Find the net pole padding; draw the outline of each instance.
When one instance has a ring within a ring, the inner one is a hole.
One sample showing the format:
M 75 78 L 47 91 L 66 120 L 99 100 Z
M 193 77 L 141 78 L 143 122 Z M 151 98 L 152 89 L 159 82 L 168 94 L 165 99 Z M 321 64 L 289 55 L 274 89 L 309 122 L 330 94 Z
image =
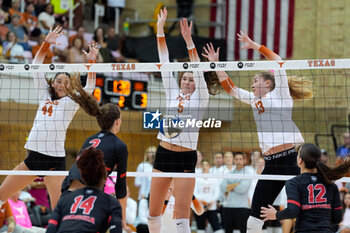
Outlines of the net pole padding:
M 148 172 L 127 172 L 127 177 L 164 177 L 187 178 L 205 178 L 228 179 L 240 179 L 249 180 L 253 179 L 266 180 L 288 180 L 294 177 L 289 175 L 267 175 L 245 174 L 215 174 L 205 173 L 207 174 L 201 173 L 172 173 L 154 172 L 156 173 Z M 26 175 L 49 176 L 67 176 L 69 171 L 30 171 L 8 170 L 0 170 L 0 176 L 13 175 Z M 350 177 L 345 177 L 339 180 L 339 181 L 343 182 L 350 183 Z M 117 172 L 112 172 L 109 176 L 117 176 Z
M 319 59 L 317 60 L 297 60 L 275 61 L 240 61 L 234 62 L 230 61 L 218 62 L 192 62 L 184 63 L 180 62 L 160 63 L 117 63 L 73 64 L 0 64 L 0 73 L 19 72 L 31 73 L 42 72 L 70 72 L 74 73 L 87 72 L 97 72 L 101 73 L 106 72 L 149 72 L 172 71 L 240 71 L 263 70 L 277 70 L 281 69 L 288 70 L 299 70 L 322 69 L 350 69 L 350 59 Z

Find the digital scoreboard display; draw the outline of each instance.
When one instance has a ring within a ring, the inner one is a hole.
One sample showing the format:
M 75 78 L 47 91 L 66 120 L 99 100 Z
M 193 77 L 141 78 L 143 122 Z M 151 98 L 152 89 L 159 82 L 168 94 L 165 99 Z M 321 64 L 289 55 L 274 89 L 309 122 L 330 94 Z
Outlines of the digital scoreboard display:
M 133 80 L 123 79 L 114 77 L 110 77 L 102 73 L 96 73 L 96 85 L 95 89 L 93 93 L 94 96 L 100 104 L 109 103 L 117 103 L 122 109 L 127 110 L 135 110 L 146 109 L 148 101 L 147 87 L 148 81 Z

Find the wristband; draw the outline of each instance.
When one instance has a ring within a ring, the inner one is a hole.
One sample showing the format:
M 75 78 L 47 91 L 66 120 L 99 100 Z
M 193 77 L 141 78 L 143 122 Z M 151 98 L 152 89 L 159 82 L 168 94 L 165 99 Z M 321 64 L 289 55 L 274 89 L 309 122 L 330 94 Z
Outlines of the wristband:
M 221 82 L 221 84 L 226 92 L 227 92 L 229 95 L 231 91 L 235 86 L 234 82 L 229 78 L 225 79 L 225 80 Z
M 162 35 L 157 34 L 157 37 L 165 37 L 165 34 L 160 34 Z
M 96 60 L 88 60 L 88 63 L 96 63 Z

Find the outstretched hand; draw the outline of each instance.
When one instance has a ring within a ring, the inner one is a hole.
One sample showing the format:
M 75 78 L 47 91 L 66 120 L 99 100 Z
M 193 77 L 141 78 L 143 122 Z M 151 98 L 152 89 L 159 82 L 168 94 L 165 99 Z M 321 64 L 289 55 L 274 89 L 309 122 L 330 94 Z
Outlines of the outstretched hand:
M 89 48 L 89 52 L 87 52 L 84 50 L 82 50 L 82 51 L 86 57 L 88 61 L 96 61 L 97 59 L 97 58 L 99 51 L 98 43 L 94 42 L 96 41 L 91 41 L 88 46 Z
M 244 43 L 244 45 L 240 48 L 243 49 L 253 49 L 258 50 L 260 47 L 260 45 L 255 42 L 249 38 L 249 37 L 246 32 L 240 31 L 240 33 L 237 33 L 238 39 L 240 41 Z
M 276 220 L 276 215 L 277 211 L 272 205 L 268 205 L 268 208 L 264 207 L 261 207 L 261 213 L 260 217 L 264 218 L 263 219 L 263 221 L 272 220 Z
M 219 46 L 215 52 L 215 50 L 212 43 L 208 44 L 207 42 L 206 46 L 203 47 L 204 53 L 202 53 L 202 56 L 208 59 L 208 61 L 213 62 L 218 62 L 219 60 L 219 54 L 220 48 Z
M 50 28 L 50 30 L 48 34 L 45 39 L 45 43 L 46 42 L 50 44 L 61 45 L 61 43 L 57 42 L 56 43 L 56 39 L 62 35 L 63 33 L 62 28 L 61 26 L 57 26 L 52 32 L 52 28 Z
M 188 26 L 188 22 L 186 18 L 183 18 L 180 22 L 181 33 L 185 41 L 188 42 L 192 39 L 191 33 L 192 31 L 192 20 Z
M 157 27 L 160 28 L 158 27 L 164 28 L 164 26 L 166 21 L 167 15 L 167 10 L 165 6 L 164 9 L 160 9 L 160 13 L 158 15 Z

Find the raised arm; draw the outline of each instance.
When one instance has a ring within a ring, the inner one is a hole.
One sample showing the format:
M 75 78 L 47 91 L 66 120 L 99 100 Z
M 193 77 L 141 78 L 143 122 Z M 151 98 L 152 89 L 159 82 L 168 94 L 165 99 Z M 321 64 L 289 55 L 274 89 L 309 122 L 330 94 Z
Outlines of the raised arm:
M 51 28 L 49 33 L 46 37 L 35 57 L 33 61 L 33 64 L 42 64 L 45 58 L 45 56 L 51 44 L 60 44 L 56 42 L 57 38 L 62 35 L 62 27 L 58 26 L 52 32 Z M 46 82 L 44 73 L 40 72 L 34 72 L 33 75 L 34 83 L 37 90 L 37 94 L 39 99 L 41 99 L 46 92 L 47 94 L 47 82 Z
M 253 93 L 242 89 L 237 87 L 225 71 L 216 71 L 216 73 L 225 91 L 232 96 L 240 100 L 245 103 L 250 104 L 251 100 L 255 98 L 254 97 Z M 219 54 L 220 48 L 219 46 L 215 52 L 215 50 L 212 43 L 210 43 L 203 47 L 204 53 L 202 53 L 202 56 L 207 58 L 209 62 L 218 62 L 219 60 Z
M 193 42 L 191 34 L 192 28 L 192 20 L 188 26 L 188 22 L 186 18 L 183 18 L 180 22 L 181 33 L 186 43 L 186 44 L 191 62 L 200 62 L 200 58 L 199 57 L 195 46 Z M 199 93 L 200 99 L 209 100 L 209 94 L 206 82 L 204 77 L 203 72 L 195 71 L 194 73 L 193 71 L 194 76 L 195 86 Z
M 165 8 L 163 10 L 161 9 L 159 15 L 158 13 L 157 30 L 157 46 L 159 58 L 160 63 L 168 63 L 169 61 L 169 54 L 165 39 L 164 30 L 164 26 L 167 16 L 167 9 Z M 171 91 L 174 90 L 178 91 L 179 87 L 176 80 L 173 75 L 172 72 L 167 72 L 163 71 L 161 72 L 162 76 L 162 80 L 163 84 L 166 94 L 167 97 L 170 97 Z
M 243 49 L 253 49 L 259 52 L 263 55 L 268 59 L 272 61 L 278 61 L 276 62 L 282 61 L 281 57 L 277 54 L 270 50 L 266 47 L 264 45 L 260 45 L 249 38 L 247 34 L 246 33 L 241 31 L 240 34 L 237 34 L 238 38 L 238 40 L 244 43 L 244 45 L 240 48 Z M 282 90 L 289 94 L 288 81 L 287 75 L 285 71 L 286 70 L 275 70 L 274 74 L 275 76 L 275 88 L 279 88 L 282 91 Z
M 95 41 L 91 41 L 88 46 L 89 48 L 89 52 L 87 53 L 84 49 L 83 52 L 87 59 L 89 63 L 95 63 L 98 56 L 99 50 L 98 45 Z M 85 91 L 90 94 L 94 91 L 96 80 L 96 73 L 92 72 L 89 72 L 87 78 L 86 86 L 84 88 Z

